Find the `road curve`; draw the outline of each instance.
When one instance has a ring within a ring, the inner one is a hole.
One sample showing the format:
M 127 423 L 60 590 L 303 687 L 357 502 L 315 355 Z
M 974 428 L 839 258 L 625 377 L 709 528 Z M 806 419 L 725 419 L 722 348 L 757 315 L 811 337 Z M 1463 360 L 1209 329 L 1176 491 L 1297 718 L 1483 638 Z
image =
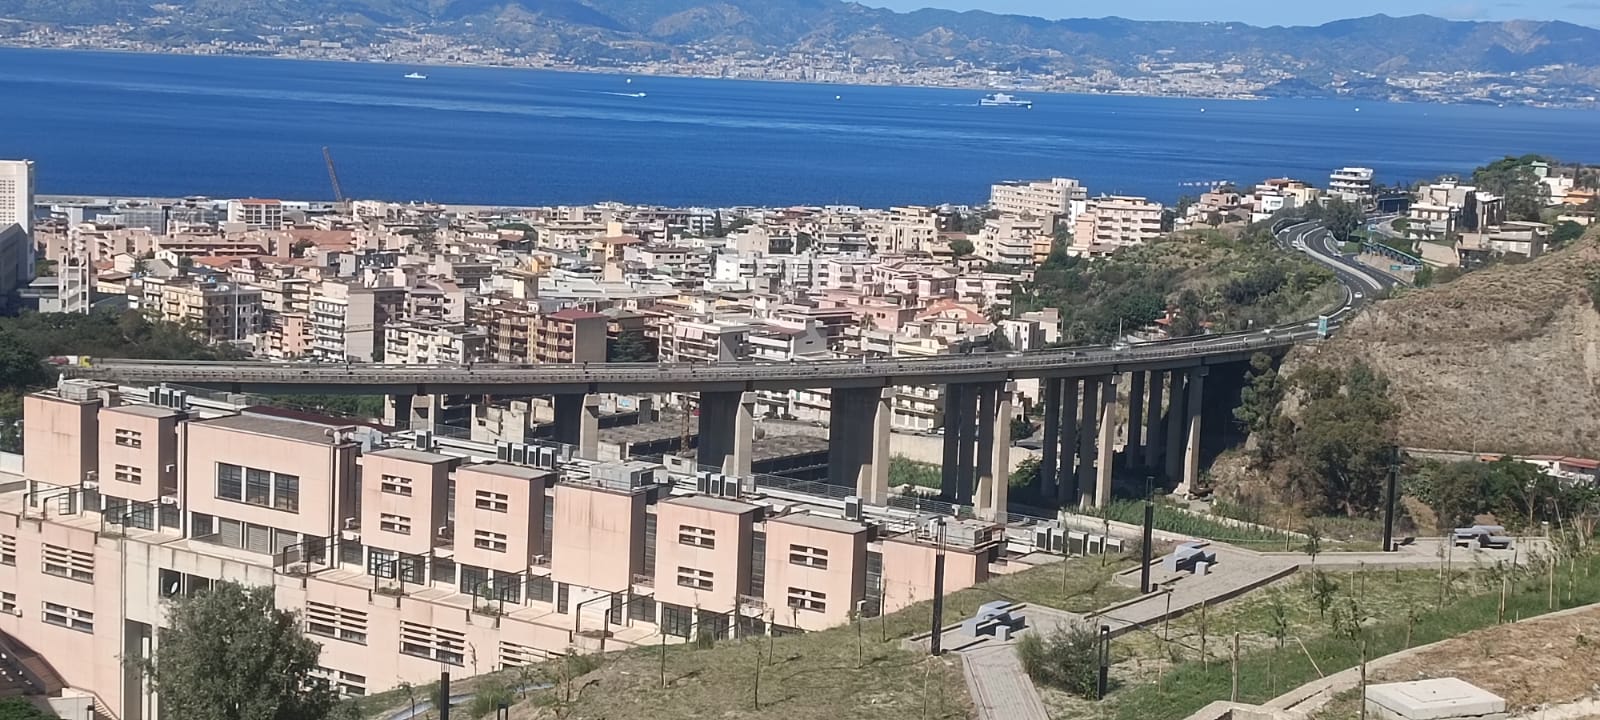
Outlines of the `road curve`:
M 739 362 L 704 364 L 679 363 L 512 364 L 496 363 L 466 366 L 435 366 L 372 364 L 238 362 L 185 362 L 106 359 L 65 370 L 72 376 L 134 384 L 167 383 L 254 393 L 299 392 L 362 394 L 548 394 L 592 392 L 735 390 L 881 386 L 993 381 L 1023 378 L 1088 376 L 1234 362 L 1252 354 L 1322 338 L 1315 320 L 1258 330 L 1116 346 L 1091 346 L 1033 351 L 869 360 L 835 360 L 779 363 Z M 1330 267 L 1347 290 L 1345 302 L 1329 315 L 1329 331 L 1384 289 L 1379 280 L 1340 254 L 1314 249 L 1324 230 L 1317 224 L 1280 221 L 1277 236 L 1281 246 L 1303 250 Z

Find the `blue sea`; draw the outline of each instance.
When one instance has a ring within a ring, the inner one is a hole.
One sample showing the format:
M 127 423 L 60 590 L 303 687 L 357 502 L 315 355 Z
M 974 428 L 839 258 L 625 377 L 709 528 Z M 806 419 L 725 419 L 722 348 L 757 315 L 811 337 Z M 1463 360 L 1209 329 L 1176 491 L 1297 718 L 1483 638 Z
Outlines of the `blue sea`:
M 0 157 L 36 159 L 39 191 L 47 194 L 263 196 L 303 199 L 332 198 L 320 148 L 331 148 L 345 193 L 354 197 L 487 204 L 574 204 L 607 200 L 675 205 L 895 204 L 982 201 L 991 182 L 1015 178 L 1078 177 L 1095 193 L 1134 193 L 1171 201 L 1195 183 L 1291 175 L 1322 184 L 1331 168 L 1370 165 L 1386 183 L 1461 172 L 1505 154 L 1546 153 L 1571 161 L 1600 162 L 1600 113 L 1593 111 L 1294 100 L 1236 101 L 1019 93 L 1035 102 L 1032 110 L 978 107 L 978 91 L 774 83 L 498 69 L 13 49 L 0 49 Z M 402 77 L 416 69 L 429 75 L 424 81 Z

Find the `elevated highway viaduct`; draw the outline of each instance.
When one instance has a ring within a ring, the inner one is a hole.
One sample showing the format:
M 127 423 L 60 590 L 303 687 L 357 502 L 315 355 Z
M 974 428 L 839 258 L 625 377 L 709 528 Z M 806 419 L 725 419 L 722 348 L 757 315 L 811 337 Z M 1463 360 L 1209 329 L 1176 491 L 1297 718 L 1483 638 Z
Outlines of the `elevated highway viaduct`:
M 1124 394 L 1129 403 L 1123 460 L 1127 467 L 1158 468 L 1184 492 L 1198 477 L 1206 378 L 1213 367 L 1247 361 L 1253 354 L 1320 340 L 1383 288 L 1360 266 L 1321 247 L 1321 228 L 1313 223 L 1284 224 L 1277 236 L 1285 248 L 1309 253 L 1334 270 L 1345 288 L 1344 302 L 1320 321 L 1301 322 L 1248 332 L 1190 337 L 1157 342 L 1002 353 L 790 363 L 644 364 L 577 364 L 437 366 L 365 364 L 96 360 L 70 371 L 74 376 L 133 384 L 170 383 L 243 393 L 384 394 L 408 400 L 418 395 L 545 395 L 555 397 L 556 440 L 576 446 L 580 457 L 597 456 L 600 393 L 686 392 L 699 394 L 699 462 L 738 476 L 750 475 L 756 391 L 827 388 L 830 395 L 829 480 L 855 489 L 864 502 L 882 505 L 888 498 L 889 441 L 895 386 L 942 386 L 944 403 L 942 496 L 954 504 L 971 506 L 980 517 L 1003 517 L 1006 510 L 1011 420 L 1017 411 L 1015 380 L 1039 380 L 1043 434 L 1038 497 L 1053 497 L 1064 506 L 1105 504 L 1111 496 L 1118 404 Z

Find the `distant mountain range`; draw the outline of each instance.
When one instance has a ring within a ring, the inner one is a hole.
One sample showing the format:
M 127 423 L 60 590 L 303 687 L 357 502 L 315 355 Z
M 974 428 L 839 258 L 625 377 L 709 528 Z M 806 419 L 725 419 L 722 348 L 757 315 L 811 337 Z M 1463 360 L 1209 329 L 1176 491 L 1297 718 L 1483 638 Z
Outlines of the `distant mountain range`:
M 1212 63 L 1259 80 L 1269 94 L 1314 94 L 1335 84 L 1361 83 L 1423 73 L 1539 73 L 1543 87 L 1600 88 L 1600 30 L 1565 22 L 1527 21 L 1487 22 L 1451 21 L 1429 16 L 1373 16 L 1308 27 L 1260 27 L 1234 22 L 1203 23 L 1136 21 L 1117 18 L 1053 20 L 976 11 L 923 10 L 900 13 L 840 0 L 256 0 L 181 0 L 151 4 L 136 0 L 12 0 L 0 12 L 6 19 L 59 26 L 124 24 L 125 34 L 149 42 L 188 43 L 263 37 L 369 43 L 381 41 L 401 29 L 451 35 L 466 41 L 529 53 L 544 52 L 583 60 L 677 60 L 706 53 L 826 52 L 901 66 L 944 66 L 959 63 L 1011 73 L 1085 76 L 1103 72 L 1128 77 L 1189 63 Z

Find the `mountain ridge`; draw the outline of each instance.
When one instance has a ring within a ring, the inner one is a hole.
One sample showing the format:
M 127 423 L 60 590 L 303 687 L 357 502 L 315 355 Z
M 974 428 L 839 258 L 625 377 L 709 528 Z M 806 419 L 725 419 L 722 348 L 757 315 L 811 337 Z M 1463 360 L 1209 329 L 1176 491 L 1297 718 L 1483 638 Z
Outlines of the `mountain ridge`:
M 1533 82 L 1585 94 L 1600 88 L 1600 29 L 1562 21 L 1459 21 L 1424 15 L 1374 15 L 1307 26 L 1257 26 L 1242 22 L 1139 21 L 1119 17 L 1051 19 L 978 10 L 923 9 L 902 13 L 841 0 L 342 0 L 187 0 L 146 5 L 130 0 L 14 0 L 5 17 L 14 24 L 60 27 L 115 26 L 121 37 L 158 45 L 200 44 L 217 38 L 280 44 L 312 40 L 358 45 L 378 43 L 402 33 L 428 33 L 505 49 L 513 54 L 546 53 L 586 65 L 734 54 L 828 53 L 858 65 L 892 64 L 904 67 L 962 67 L 1039 76 L 1157 76 L 1181 66 L 1209 62 L 1214 74 L 1235 74 L 1258 89 L 1299 80 L 1326 94 L 1349 94 L 1345 85 L 1423 73 L 1540 74 Z M 1403 86 L 1383 91 L 1407 100 Z M 1291 82 L 1284 86 L 1303 93 L 1306 85 Z

